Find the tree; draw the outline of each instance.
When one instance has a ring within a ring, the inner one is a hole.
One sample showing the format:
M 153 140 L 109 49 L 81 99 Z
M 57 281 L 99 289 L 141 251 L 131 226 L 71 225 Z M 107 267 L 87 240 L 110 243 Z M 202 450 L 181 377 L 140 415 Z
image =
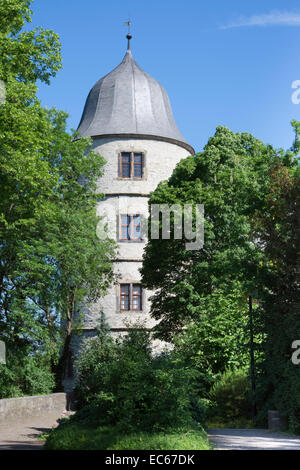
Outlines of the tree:
M 109 240 L 100 241 L 96 235 L 96 227 L 99 219 L 96 215 L 96 204 L 101 195 L 96 193 L 96 183 L 102 173 L 105 160 L 98 154 L 91 151 L 91 139 L 80 139 L 66 132 L 66 113 L 43 109 L 36 97 L 36 81 L 41 80 L 47 83 L 60 67 L 60 45 L 56 34 L 40 29 L 29 32 L 20 32 L 25 23 L 30 21 L 30 0 L 1 0 L 0 13 L 3 19 L 0 28 L 0 43 L 4 52 L 0 59 L 0 77 L 7 85 L 6 101 L 0 108 L 0 173 L 1 185 L 0 220 L 0 332 L 10 351 L 17 349 L 24 360 L 27 355 L 42 354 L 45 360 L 57 362 L 60 344 L 59 334 L 64 324 L 62 353 L 56 370 L 59 383 L 70 354 L 70 344 L 73 330 L 79 327 L 80 301 L 94 299 L 102 293 L 112 278 L 112 260 L 115 243 Z
M 202 387 L 206 380 L 214 380 L 212 372 L 221 371 L 239 356 L 244 361 L 244 351 L 226 357 L 226 346 L 236 349 L 239 344 L 238 334 L 231 337 L 232 328 L 239 325 L 236 314 L 236 299 L 244 297 L 246 306 L 247 296 L 255 291 L 255 298 L 258 303 L 255 314 L 256 359 L 259 359 L 259 372 L 260 408 L 265 419 L 267 407 L 274 406 L 289 420 L 291 428 L 298 431 L 300 422 L 299 373 L 290 360 L 292 342 L 299 337 L 299 163 L 296 157 L 299 150 L 299 123 L 293 122 L 297 137 L 291 151 L 275 150 L 247 134 L 236 134 L 220 126 L 201 154 L 182 160 L 177 166 L 169 180 L 160 184 L 150 197 L 150 204 L 192 204 L 203 203 L 205 208 L 205 238 L 203 250 L 197 251 L 185 250 L 185 240 L 172 240 L 172 230 L 170 240 L 150 240 L 145 251 L 142 273 L 144 286 L 156 290 L 153 296 L 152 315 L 161 322 L 157 328 L 157 334 L 164 339 L 172 339 L 177 332 L 182 349 L 203 372 Z M 232 311 L 226 314 L 226 306 L 232 305 Z
M 55 76 L 56 72 L 60 67 L 60 46 L 57 35 L 50 31 L 39 29 L 27 32 L 20 32 L 25 24 L 31 21 L 30 0 L 0 0 L 0 45 L 1 49 L 0 66 L 0 79 L 4 81 L 6 88 L 6 102 L 0 106 L 0 165 L 1 175 L 0 225 L 1 241 L 0 296 L 12 271 L 18 250 L 29 228 L 35 224 L 35 220 L 45 211 L 45 204 L 53 186 L 56 182 L 58 176 L 50 173 L 48 164 L 42 157 L 51 142 L 51 124 L 47 117 L 46 111 L 42 109 L 36 97 L 36 81 L 40 80 L 49 83 L 50 77 Z
M 18 286 L 18 277 L 17 272 L 21 271 L 22 258 L 20 254 L 25 243 L 29 243 L 37 222 L 46 209 L 53 186 L 58 183 L 58 175 L 50 173 L 48 164 L 42 157 L 51 141 L 51 124 L 36 97 L 36 81 L 40 80 L 48 83 L 60 68 L 60 47 L 58 36 L 51 31 L 47 31 L 40 28 L 26 32 L 21 31 L 24 25 L 31 21 L 30 1 L 18 0 L 0 0 L 0 45 L 1 49 L 0 64 L 0 79 L 5 83 L 6 93 L 6 102 L 0 106 L 0 180 L 1 184 L 0 217 L 0 333 L 7 346 L 7 366 L 1 366 L 1 396 L 11 396 L 15 394 L 38 393 L 39 382 L 44 384 L 40 391 L 51 390 L 53 383 L 49 368 L 48 332 L 46 318 L 33 308 L 33 304 Z M 42 364 L 46 374 L 50 374 L 46 380 L 28 378 L 38 374 Z
M 155 291 L 151 312 L 155 319 L 160 320 L 157 330 L 163 339 L 171 339 L 173 334 L 181 330 L 183 326 L 200 316 L 204 299 L 220 289 L 224 292 L 231 291 L 238 282 L 243 292 L 253 289 L 258 263 L 265 256 L 252 238 L 251 221 L 254 210 L 263 207 L 265 195 L 267 194 L 270 179 L 269 170 L 281 156 L 270 146 L 266 146 L 261 142 L 248 134 L 236 134 L 223 127 L 218 127 L 214 136 L 210 138 L 203 152 L 183 160 L 179 163 L 168 181 L 160 183 L 149 199 L 149 208 L 153 204 L 179 204 L 182 208 L 184 204 L 204 204 L 205 211 L 204 230 L 204 247 L 200 250 L 185 250 L 186 239 L 174 240 L 171 226 L 171 240 L 150 240 L 145 251 L 142 272 L 142 281 L 145 286 Z
M 102 173 L 105 160 L 97 153 L 90 151 L 91 143 L 90 139 L 75 139 L 66 132 L 66 114 L 50 111 L 48 117 L 52 124 L 52 142 L 43 157 L 48 163 L 51 172 L 55 173 L 59 176 L 57 184 L 53 188 L 45 212 L 36 223 L 27 242 L 23 241 L 19 255 L 22 262 L 18 271 L 16 271 L 18 289 L 32 301 L 38 309 L 44 310 L 50 332 L 54 336 L 53 327 L 57 318 L 64 324 L 63 332 L 64 340 L 57 373 L 57 383 L 60 383 L 67 365 L 71 360 L 72 351 L 70 347 L 73 331 L 80 331 L 80 306 L 83 302 L 94 301 L 104 292 L 113 279 L 112 261 L 114 254 L 115 243 L 109 239 L 99 240 L 96 233 L 98 218 L 96 214 L 96 203 L 103 196 L 97 192 L 97 182 Z
M 291 430 L 295 432 L 300 432 L 300 382 L 299 367 L 291 362 L 293 340 L 300 339 L 300 296 L 299 287 L 300 223 L 300 195 L 299 188 L 300 178 L 299 165 L 296 159 L 294 165 L 291 169 L 281 164 L 270 170 L 271 181 L 269 193 L 261 210 L 256 211 L 253 223 L 255 232 L 267 260 L 260 266 L 259 275 L 259 282 L 265 288 L 261 295 L 263 310 L 263 328 L 265 332 L 265 340 L 263 344 L 264 360 L 260 365 L 259 383 L 260 387 L 260 401 L 264 403 L 263 410 L 274 408 L 279 410 L 281 417 L 285 418 Z M 299 122 L 293 122 L 296 138 L 292 151 L 297 154 L 299 150 Z

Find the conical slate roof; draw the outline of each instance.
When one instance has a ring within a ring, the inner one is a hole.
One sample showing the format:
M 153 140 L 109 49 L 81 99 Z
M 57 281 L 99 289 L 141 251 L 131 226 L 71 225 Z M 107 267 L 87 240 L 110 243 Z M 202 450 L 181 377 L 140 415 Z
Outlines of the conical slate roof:
M 88 95 L 78 131 L 82 137 L 122 136 L 145 138 L 152 138 L 172 142 L 185 148 L 193 154 L 193 149 L 182 136 L 175 123 L 167 93 L 159 83 L 140 68 L 135 61 L 129 47 L 121 64 L 97 82 Z

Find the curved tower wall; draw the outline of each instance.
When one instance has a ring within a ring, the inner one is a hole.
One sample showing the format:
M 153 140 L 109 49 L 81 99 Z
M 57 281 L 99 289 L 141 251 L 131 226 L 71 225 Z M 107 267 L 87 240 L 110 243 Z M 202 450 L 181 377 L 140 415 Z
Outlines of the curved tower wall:
M 105 199 L 99 202 L 97 208 L 98 215 L 108 215 L 110 237 L 116 239 L 118 246 L 118 250 L 114 264 L 114 270 L 119 276 L 117 283 L 110 288 L 106 296 L 100 299 L 95 303 L 85 307 L 84 329 L 92 331 L 96 327 L 101 310 L 104 314 L 113 334 L 121 333 L 127 330 L 126 322 L 135 323 L 141 320 L 147 328 L 154 327 L 154 321 L 149 314 L 150 310 L 149 297 L 152 293 L 144 289 L 142 302 L 143 307 L 141 312 L 129 311 L 121 311 L 120 306 L 120 283 L 139 283 L 141 276 L 138 269 L 142 266 L 143 251 L 147 241 L 144 236 L 142 241 L 119 241 L 119 213 L 140 214 L 144 217 L 148 218 L 148 200 L 150 192 L 154 190 L 158 183 L 169 178 L 178 162 L 190 154 L 186 149 L 175 144 L 163 141 L 147 139 L 119 138 L 96 138 L 93 142 L 93 149 L 103 156 L 107 162 L 104 168 L 104 173 L 98 183 L 99 193 L 105 193 Z M 118 168 L 119 156 L 121 152 L 135 152 L 144 154 L 144 169 L 143 178 L 139 180 L 120 178 Z

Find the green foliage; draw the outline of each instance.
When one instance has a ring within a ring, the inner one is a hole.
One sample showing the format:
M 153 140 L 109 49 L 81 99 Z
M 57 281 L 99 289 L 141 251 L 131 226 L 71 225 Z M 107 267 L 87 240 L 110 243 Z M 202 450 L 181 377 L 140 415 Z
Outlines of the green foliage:
M 249 318 L 247 304 L 238 283 L 230 293 L 219 289 L 215 291 L 210 295 L 201 297 L 201 313 L 184 331 L 173 338 L 175 349 L 184 361 L 198 370 L 197 388 L 199 396 L 208 398 L 208 392 L 215 380 L 228 368 L 247 367 L 249 363 Z
M 88 421 L 92 420 L 102 424 L 118 424 L 121 428 L 130 429 L 156 430 L 185 425 L 192 423 L 190 399 L 193 395 L 193 389 L 192 382 L 195 372 L 183 366 L 182 362 L 175 356 L 168 354 L 153 357 L 150 351 L 150 332 L 132 329 L 121 342 L 113 345 L 110 339 L 101 337 L 93 339 L 83 348 L 77 366 L 77 382 L 76 393 L 79 399 L 80 405 L 90 404 L 88 408 L 84 408 L 77 413 L 74 419 Z
M 179 347 L 191 364 L 196 364 L 200 375 L 199 393 L 202 397 L 218 374 L 228 367 L 236 367 L 247 363 L 246 350 L 242 343 L 247 347 L 246 326 L 247 297 L 255 291 L 255 355 L 257 370 L 259 405 L 260 412 L 265 418 L 268 407 L 278 409 L 290 424 L 291 430 L 297 430 L 300 422 L 299 394 L 294 391 L 299 389 L 299 373 L 290 361 L 292 342 L 300 337 L 299 314 L 299 174 L 299 146 L 300 123 L 292 121 L 296 136 L 292 149 L 286 152 L 281 149 L 276 150 L 245 133 L 238 135 L 223 127 L 218 127 L 214 136 L 210 138 L 202 153 L 184 159 L 177 166 L 169 180 L 161 183 L 151 195 L 149 204 L 203 204 L 205 209 L 204 232 L 204 249 L 191 251 L 185 248 L 186 240 L 173 240 L 173 226 L 170 240 L 150 240 L 145 251 L 142 273 L 143 284 L 153 291 L 151 311 L 154 318 L 161 321 L 156 329 L 158 337 L 171 340 L 179 332 Z M 241 298 L 241 316 L 238 315 L 238 298 Z M 182 335 L 183 327 L 187 328 Z
M 0 0 L 0 48 L 2 52 L 0 63 L 0 78 L 6 81 L 8 78 L 12 77 L 25 83 L 34 82 L 38 80 L 48 83 L 50 79 L 61 67 L 60 45 L 58 35 L 51 31 L 39 28 L 29 31 L 21 31 L 24 26 L 31 21 L 32 12 L 29 8 L 33 0 Z
M 121 354 L 118 347 L 113 338 L 106 333 L 100 331 L 97 337 L 85 341 L 80 350 L 80 357 L 75 361 L 76 379 L 77 384 L 76 391 L 76 401 L 79 409 L 96 401 L 99 394 L 103 395 L 110 372 L 110 367 L 112 363 L 117 361 Z M 83 410 L 82 416 L 90 417 L 89 408 Z M 92 412 L 93 415 L 93 407 Z
M 0 175 L 1 187 L 0 210 L 0 331 L 7 348 L 7 365 L 1 366 L 0 397 L 8 397 L 26 394 L 47 393 L 53 389 L 54 382 L 50 367 L 57 357 L 54 345 L 57 339 L 54 313 L 52 320 L 53 327 L 51 333 L 47 330 L 47 320 L 43 311 L 35 305 L 37 296 L 33 288 L 23 281 L 25 276 L 33 275 L 34 264 L 24 266 L 26 259 L 24 252 L 40 234 L 41 226 L 41 218 L 47 211 L 52 188 L 57 184 L 59 176 L 49 171 L 49 166 L 43 157 L 51 143 L 52 127 L 47 111 L 41 108 L 36 96 L 36 81 L 40 80 L 47 83 L 60 67 L 60 46 L 57 35 L 50 31 L 39 29 L 33 31 L 21 32 L 24 25 L 31 21 L 30 0 L 0 0 L 0 45 L 1 49 L 0 66 L 0 79 L 6 83 L 6 101 L 0 108 Z
M 51 372 L 49 363 L 43 355 L 36 354 L 33 356 L 25 357 L 22 355 L 15 357 L 8 356 L 8 360 L 7 365 L 0 365 L 0 398 L 7 398 L 24 396 L 28 395 L 29 396 L 52 393 L 55 383 L 53 373 Z
M 200 426 L 194 429 L 171 429 L 167 431 L 154 433 L 137 431 L 131 432 L 124 432 L 117 427 L 107 426 L 97 427 L 92 427 L 79 423 L 72 422 L 72 423 L 60 426 L 56 429 L 52 431 L 46 442 L 45 449 L 48 450 L 210 450 L 211 446 L 205 433 Z
M 228 370 L 223 373 L 219 380 L 215 382 L 210 392 L 210 397 L 214 404 L 212 412 L 213 415 L 228 421 L 240 420 L 242 418 L 249 419 L 251 415 L 250 383 L 248 375 L 243 369 L 238 369 L 234 370 Z
M 213 403 L 210 399 L 204 398 L 199 398 L 199 396 L 195 395 L 191 398 L 191 406 L 192 416 L 194 420 L 198 423 L 205 423 L 206 425 L 207 419 L 210 416 L 213 405 Z
M 299 223 L 300 201 L 299 186 L 300 182 L 299 165 L 295 162 L 292 168 L 280 166 L 273 171 L 269 194 L 265 201 L 264 209 L 256 212 L 255 227 L 256 233 L 262 244 L 268 261 L 262 265 L 259 273 L 261 282 L 267 287 L 262 296 L 261 303 L 264 310 L 263 321 L 263 328 L 266 336 L 262 346 L 264 354 L 264 359 L 259 365 L 258 395 L 260 408 L 259 420 L 266 423 L 267 409 L 277 409 L 291 431 L 300 433 L 300 380 L 299 367 L 291 362 L 293 341 L 300 338 L 300 319 L 299 315 L 300 295 L 299 289 L 300 243 L 300 227 Z M 299 139 L 297 133 L 294 148 L 299 151 Z M 295 130 L 299 132 L 299 123 L 294 122 Z
M 263 206 L 270 179 L 269 170 L 279 157 L 275 150 L 248 134 L 235 134 L 225 127 L 218 127 L 214 136 L 210 138 L 202 153 L 183 160 L 178 164 L 169 180 L 161 183 L 151 195 L 149 204 L 180 204 L 203 204 L 205 209 L 204 229 L 205 233 L 204 247 L 200 250 L 186 250 L 186 240 L 173 240 L 173 227 L 171 227 L 171 240 L 151 239 L 146 248 L 142 268 L 143 284 L 150 289 L 156 290 L 152 300 L 151 312 L 155 319 L 160 320 L 158 331 L 160 337 L 167 339 L 187 324 L 201 316 L 203 300 L 218 289 L 231 292 L 236 283 L 240 283 L 242 291 L 247 292 L 254 284 L 257 266 L 264 256 L 260 248 L 256 246 L 252 237 L 251 220 L 254 210 Z
M 104 292 L 112 277 L 111 261 L 115 245 L 111 240 L 100 241 L 96 235 L 97 218 L 95 207 L 100 195 L 95 194 L 97 180 L 102 174 L 105 161 L 98 153 L 91 152 L 91 139 L 78 139 L 66 131 L 66 113 L 42 108 L 36 96 L 37 80 L 47 83 L 61 67 L 60 44 L 56 34 L 41 28 L 31 31 L 21 29 L 31 20 L 30 0 L 0 0 L 0 78 L 6 84 L 6 102 L 0 106 L 0 177 L 1 187 L 0 212 L 0 331 L 12 356 L 16 349 L 23 356 L 47 352 L 46 356 L 48 361 L 45 372 L 49 366 L 56 370 L 56 381 L 60 385 L 65 366 L 71 354 L 70 349 L 71 336 L 80 323 L 80 303 L 83 299 L 92 300 Z M 61 324 L 66 325 L 63 334 L 59 334 Z M 61 348 L 62 352 L 58 365 L 58 353 Z
M 54 376 L 51 370 L 51 363 L 57 358 L 58 352 L 53 346 L 47 326 L 46 320 L 43 315 L 38 315 L 34 307 L 25 301 L 17 301 L 15 299 L 6 315 L 0 316 L 1 335 L 2 340 L 4 340 L 6 345 L 6 365 L 0 365 L 0 398 L 7 398 L 18 396 L 51 393 L 55 385 Z

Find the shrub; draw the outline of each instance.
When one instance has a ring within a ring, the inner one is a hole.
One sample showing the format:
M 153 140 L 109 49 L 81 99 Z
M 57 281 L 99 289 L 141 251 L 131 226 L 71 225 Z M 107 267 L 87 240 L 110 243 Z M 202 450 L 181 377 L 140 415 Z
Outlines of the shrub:
M 214 404 L 211 400 L 204 398 L 199 398 L 196 396 L 191 398 L 191 409 L 193 418 L 196 422 L 201 423 L 205 423 L 211 412 L 211 410 Z
M 185 425 L 192 422 L 191 407 L 191 398 L 193 394 L 192 380 L 194 371 L 184 367 L 178 358 L 169 353 L 153 357 L 151 353 L 151 342 L 150 333 L 144 330 L 138 330 L 132 329 L 122 341 L 116 344 L 106 335 L 102 335 L 98 338 L 89 341 L 76 364 L 77 374 L 77 386 L 75 392 L 79 399 L 80 406 L 89 405 L 77 413 L 74 420 L 97 421 L 102 424 L 117 425 L 126 429 L 154 430 Z
M 41 355 L 37 354 L 35 356 L 19 357 L 15 357 L 10 353 L 7 358 L 7 364 L 3 365 L 0 365 L 0 398 L 8 398 L 51 393 L 53 390 L 55 385 L 54 374 L 50 371 L 50 366 L 47 362 Z
M 239 283 L 235 282 L 234 286 L 216 289 L 211 294 L 202 296 L 199 300 L 198 307 L 199 311 L 196 317 L 185 329 L 174 337 L 175 349 L 186 362 L 196 368 L 199 373 L 198 388 L 199 396 L 208 398 L 208 393 L 214 383 L 222 373 L 229 369 L 247 367 L 249 363 L 248 342 L 248 308 L 244 301 L 242 288 Z
M 227 370 L 213 386 L 210 392 L 210 397 L 214 404 L 212 411 L 214 415 L 227 421 L 232 421 L 243 418 L 248 419 L 251 415 L 250 386 L 249 379 L 246 372 L 242 369 L 238 369 L 236 370 Z
M 103 391 L 105 387 L 105 381 L 109 373 L 109 369 L 111 364 L 116 361 L 119 353 L 118 348 L 112 337 L 107 334 L 106 331 L 100 332 L 97 337 L 85 341 L 80 351 L 80 355 L 75 362 L 76 378 L 77 385 L 75 390 L 76 398 L 76 404 L 79 409 L 95 401 L 100 391 Z

